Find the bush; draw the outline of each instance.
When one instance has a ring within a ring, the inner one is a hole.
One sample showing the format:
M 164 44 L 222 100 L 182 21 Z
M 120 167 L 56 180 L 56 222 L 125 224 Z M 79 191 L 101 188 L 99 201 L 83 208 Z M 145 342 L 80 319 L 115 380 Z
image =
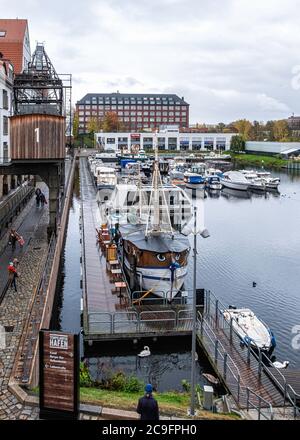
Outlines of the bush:
M 132 393 L 138 392 L 142 392 L 144 386 L 143 382 L 138 379 L 138 378 L 134 376 L 130 376 L 130 377 L 126 379 L 125 388 L 124 386 L 124 391 Z
M 111 379 L 109 385 L 108 383 L 109 389 L 111 389 L 116 391 L 120 391 L 124 390 L 126 383 L 126 378 L 123 372 L 117 372 L 117 373 L 113 375 Z
M 83 387 L 89 387 L 93 386 L 93 381 L 90 374 L 88 367 L 82 362 L 80 364 L 80 386 Z
M 183 388 L 185 392 L 189 392 L 190 390 L 190 383 L 185 379 L 184 378 L 181 382 Z

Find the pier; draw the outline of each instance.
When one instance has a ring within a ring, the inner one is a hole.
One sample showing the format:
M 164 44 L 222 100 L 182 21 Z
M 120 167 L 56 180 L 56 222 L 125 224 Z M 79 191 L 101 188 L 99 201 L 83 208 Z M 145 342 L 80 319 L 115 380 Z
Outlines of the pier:
M 82 275 L 83 299 L 83 329 L 84 340 L 90 343 L 94 341 L 125 339 L 132 339 L 148 337 L 167 336 L 190 335 L 192 328 L 192 311 L 190 306 L 186 305 L 180 300 L 177 305 L 175 300 L 171 306 L 167 299 L 156 301 L 152 299 L 139 301 L 135 292 L 131 293 L 127 284 L 124 274 L 121 280 L 127 285 L 121 293 L 111 280 L 111 274 L 108 268 L 105 249 L 98 244 L 96 231 L 100 226 L 99 209 L 96 200 L 96 190 L 88 167 L 86 158 L 80 157 L 80 183 L 82 204 L 81 213 Z
M 205 297 L 205 303 L 202 315 L 198 313 L 197 322 L 197 334 L 198 342 L 206 353 L 217 375 L 234 398 L 239 407 L 248 410 L 256 410 L 259 418 L 274 418 L 274 407 L 283 419 L 286 411 L 292 411 L 295 418 L 299 414 L 300 396 L 299 391 L 300 371 L 281 370 L 271 366 L 269 358 L 259 350 L 254 350 L 250 344 L 245 346 L 234 329 L 231 322 L 227 322 L 222 314 L 226 308 L 211 292 L 207 291 Z

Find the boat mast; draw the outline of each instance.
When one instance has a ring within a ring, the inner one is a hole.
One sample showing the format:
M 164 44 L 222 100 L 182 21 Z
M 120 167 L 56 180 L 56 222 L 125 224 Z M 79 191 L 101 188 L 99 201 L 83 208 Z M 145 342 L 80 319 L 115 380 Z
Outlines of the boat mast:
M 173 229 L 171 223 L 170 217 L 169 210 L 166 199 L 161 177 L 159 169 L 159 165 L 157 139 L 157 132 L 155 132 L 153 139 L 153 146 L 155 154 L 155 158 L 153 168 L 152 188 L 150 196 L 149 207 L 145 236 L 148 237 L 150 233 L 156 235 L 162 232 L 166 232 L 171 233 L 173 238 Z M 163 231 L 163 228 L 161 227 L 162 219 L 160 219 L 160 201 L 159 192 L 161 188 L 163 202 L 166 210 L 168 226 L 167 225 L 167 230 Z M 152 202 L 153 204 L 153 222 L 151 226 L 151 212 Z

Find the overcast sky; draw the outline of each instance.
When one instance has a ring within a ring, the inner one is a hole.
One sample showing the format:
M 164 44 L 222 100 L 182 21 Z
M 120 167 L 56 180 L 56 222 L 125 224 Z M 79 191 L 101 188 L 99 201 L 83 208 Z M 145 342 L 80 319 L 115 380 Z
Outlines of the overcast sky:
M 227 122 L 240 118 L 263 120 L 285 118 L 293 112 L 300 115 L 300 0 L 51 0 L 47 2 L 40 0 L 0 0 L 0 18 L 27 18 L 29 22 L 31 49 L 35 47 L 36 41 L 45 42 L 46 50 L 58 73 L 73 73 L 73 94 L 74 102 L 89 92 L 158 93 L 176 93 L 190 103 L 190 122 Z

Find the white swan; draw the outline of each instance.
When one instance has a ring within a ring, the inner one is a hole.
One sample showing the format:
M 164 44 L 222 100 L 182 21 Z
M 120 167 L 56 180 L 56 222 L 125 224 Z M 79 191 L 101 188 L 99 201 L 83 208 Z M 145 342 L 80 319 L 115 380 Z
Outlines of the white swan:
M 148 346 L 144 346 L 144 349 L 137 355 L 140 357 L 145 357 L 150 355 L 151 354 L 150 350 Z
M 285 361 L 282 363 L 278 361 L 274 361 L 276 362 L 273 362 L 273 366 L 279 369 L 283 369 L 288 367 L 289 363 L 289 361 Z

